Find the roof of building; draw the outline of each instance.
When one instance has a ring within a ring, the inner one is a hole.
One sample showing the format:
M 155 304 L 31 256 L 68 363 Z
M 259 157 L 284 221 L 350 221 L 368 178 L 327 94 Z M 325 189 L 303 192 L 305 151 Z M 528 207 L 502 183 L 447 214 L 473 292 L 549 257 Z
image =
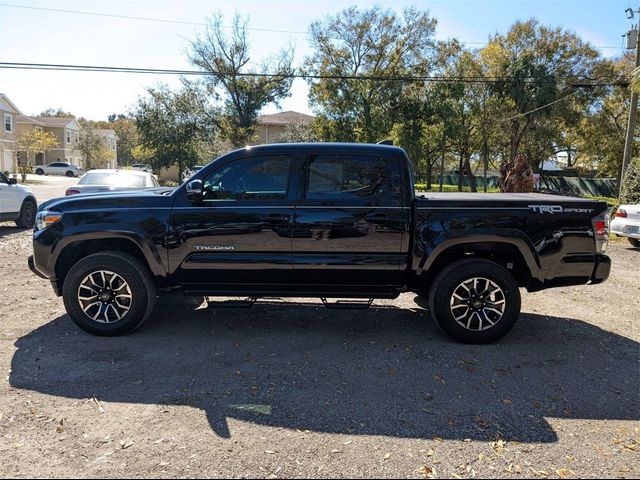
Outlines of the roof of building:
M 55 117 L 43 116 L 33 117 L 49 126 L 52 127 L 62 127 L 66 126 L 71 123 L 76 121 L 76 117 Z
M 115 130 L 111 129 L 92 129 L 92 132 L 98 135 L 107 136 L 112 134 L 115 136 L 116 133 Z
M 315 118 L 314 116 L 294 111 L 285 111 L 272 114 L 263 115 L 259 117 L 258 122 L 260 124 L 284 125 L 293 124 L 303 124 L 307 125 L 313 122 Z
M 39 126 L 46 126 L 48 125 L 44 122 L 36 118 L 30 116 L 24 115 L 18 115 L 17 120 L 16 118 L 16 123 L 22 123 L 31 124 Z
M 0 93 L 0 100 L 4 100 L 17 114 L 21 115 L 22 113 L 14 103 L 9 99 L 7 95 Z

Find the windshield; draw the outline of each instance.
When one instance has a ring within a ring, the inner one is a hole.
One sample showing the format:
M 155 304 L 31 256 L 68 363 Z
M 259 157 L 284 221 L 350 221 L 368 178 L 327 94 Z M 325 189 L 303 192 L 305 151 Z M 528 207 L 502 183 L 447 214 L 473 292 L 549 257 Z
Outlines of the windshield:
M 80 185 L 102 185 L 126 187 L 147 187 L 146 177 L 143 175 L 137 175 L 125 173 L 115 173 L 88 173 L 77 183 Z

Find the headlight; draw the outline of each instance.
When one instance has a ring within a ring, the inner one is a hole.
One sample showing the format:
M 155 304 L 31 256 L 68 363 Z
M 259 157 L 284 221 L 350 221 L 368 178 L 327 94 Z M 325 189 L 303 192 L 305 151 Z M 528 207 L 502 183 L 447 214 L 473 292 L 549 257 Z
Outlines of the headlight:
M 37 230 L 42 230 L 47 227 L 60 221 L 62 217 L 61 213 L 43 210 L 36 215 L 35 224 Z

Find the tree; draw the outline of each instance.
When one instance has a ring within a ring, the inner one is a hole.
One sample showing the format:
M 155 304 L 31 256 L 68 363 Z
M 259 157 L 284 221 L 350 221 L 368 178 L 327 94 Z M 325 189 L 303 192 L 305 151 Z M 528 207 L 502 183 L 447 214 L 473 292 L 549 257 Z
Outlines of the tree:
M 575 159 L 577 164 L 589 170 L 597 169 L 600 175 L 617 177 L 620 171 L 624 150 L 628 113 L 630 106 L 628 90 L 619 85 L 600 87 L 594 94 L 595 101 L 591 107 L 582 114 L 578 122 L 574 127 L 566 129 L 569 140 L 575 147 L 577 151 Z M 596 70 L 598 77 L 613 79 L 625 77 L 631 73 L 633 63 L 631 57 L 623 57 L 619 59 L 602 61 Z M 563 127 L 559 124 L 557 128 Z
M 19 134 L 16 140 L 16 146 L 18 150 L 26 153 L 26 161 L 22 163 L 19 167 L 23 183 L 26 181 L 26 176 L 29 170 L 31 160 L 36 154 L 50 150 L 58 147 L 59 143 L 56 136 L 52 133 L 34 127 L 33 129 L 25 131 Z
M 634 69 L 632 76 L 632 88 L 633 88 L 635 92 L 640 93 L 640 67 L 638 67 Z
M 39 116 L 44 117 L 75 117 L 72 113 L 64 111 L 63 109 L 59 108 L 55 109 L 50 107 L 39 114 Z
M 268 59 L 257 65 L 251 65 L 250 61 L 247 28 L 248 20 L 236 14 L 233 19 L 231 37 L 224 32 L 223 15 L 219 12 L 208 19 L 205 33 L 192 42 L 189 57 L 191 64 L 207 74 L 202 81 L 197 84 L 190 82 L 194 92 L 198 94 L 196 98 L 202 98 L 203 94 L 209 99 L 222 100 L 222 115 L 212 114 L 208 116 L 209 120 L 220 129 L 222 138 L 227 139 L 235 146 L 245 146 L 254 134 L 259 113 L 262 108 L 272 103 L 278 105 L 280 100 L 289 96 L 292 82 L 292 74 L 293 48 L 283 49 L 275 57 Z
M 414 74 L 424 74 L 429 70 L 435 45 L 434 36 L 436 21 L 427 13 L 414 8 L 406 8 L 401 15 L 376 7 L 365 10 L 351 7 L 335 15 L 313 23 L 310 27 L 312 53 L 305 61 L 305 72 L 311 75 L 324 77 L 310 79 L 310 101 L 318 113 L 318 127 L 325 140 L 376 142 L 387 136 L 392 128 L 402 89 L 402 83 L 391 78 Z M 375 76 L 375 80 L 363 81 L 352 77 Z
M 111 129 L 115 131 L 117 138 L 117 149 L 118 165 L 125 166 L 134 164 L 133 149 L 139 145 L 140 141 L 136 126 L 135 118 L 125 114 L 113 114 L 109 116 L 107 121 L 92 121 L 81 118 L 79 122 L 84 128 L 97 129 Z
M 575 89 L 574 83 L 580 79 L 590 78 L 594 67 L 599 59 L 599 53 L 575 33 L 558 28 L 541 25 L 537 20 L 532 19 L 525 22 L 517 21 L 505 35 L 498 34 L 492 37 L 488 46 L 481 51 L 483 61 L 487 66 L 487 74 L 500 80 L 495 86 L 496 94 L 512 109 L 506 126 L 510 129 L 509 150 L 511 160 L 519 152 L 522 141 L 542 119 L 560 116 L 567 122 L 579 120 L 581 111 L 588 108 L 591 97 L 588 92 L 583 92 Z M 551 152 L 547 151 L 549 156 L 533 159 L 536 166 L 550 156 Z
M 88 170 L 95 168 L 105 167 L 108 162 L 113 158 L 114 152 L 106 146 L 105 142 L 103 137 L 94 133 L 90 129 L 86 129 L 81 132 L 80 139 L 78 146 L 78 150 L 83 154 L 85 161 L 85 169 Z
M 319 139 L 314 130 L 313 126 L 301 123 L 291 123 L 286 125 L 284 132 L 276 136 L 273 143 L 285 143 L 308 142 L 317 142 Z
M 208 155 L 213 138 L 213 133 L 202 111 L 202 105 L 193 90 L 186 88 L 173 93 L 166 85 L 158 88 L 148 90 L 149 97 L 139 99 L 135 115 L 136 123 L 142 146 L 155 153 L 150 159 L 151 166 L 156 170 L 174 165 L 178 166 L 179 178 L 182 179 L 183 170 L 193 167 Z

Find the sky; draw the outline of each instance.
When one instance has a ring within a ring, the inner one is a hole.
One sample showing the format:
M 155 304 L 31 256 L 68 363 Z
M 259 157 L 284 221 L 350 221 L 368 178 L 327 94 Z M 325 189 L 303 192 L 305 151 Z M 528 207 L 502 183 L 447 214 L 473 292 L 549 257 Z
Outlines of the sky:
M 309 53 L 307 30 L 310 23 L 354 4 L 363 7 L 374 6 L 375 2 L 326 0 L 314 2 L 270 0 L 218 1 L 189 0 L 0 0 L 0 62 L 51 63 L 154 68 L 191 69 L 186 54 L 189 43 L 204 28 L 201 24 L 217 9 L 230 21 L 235 11 L 250 18 L 249 27 L 257 29 L 287 30 L 300 33 L 280 33 L 251 30 L 249 34 L 252 62 L 267 58 L 289 43 L 295 46 L 295 65 L 299 65 Z M 486 42 L 490 35 L 507 31 L 514 21 L 535 17 L 546 25 L 560 26 L 576 32 L 601 50 L 603 55 L 610 57 L 622 54 L 622 35 L 632 26 L 624 11 L 627 7 L 640 8 L 640 0 L 415 0 L 411 1 L 393 0 L 376 4 L 399 11 L 411 4 L 428 11 L 438 20 L 436 39 L 456 38 L 475 47 Z M 179 78 L 153 75 L 77 72 L 27 71 L 0 69 L 0 93 L 6 94 L 24 114 L 35 115 L 48 108 L 61 108 L 78 116 L 102 121 L 110 114 L 130 111 L 146 90 L 163 82 L 178 87 Z M 303 79 L 295 79 L 290 97 L 281 102 L 280 108 L 272 104 L 262 113 L 273 113 L 281 109 L 313 113 L 307 102 L 308 86 Z M 70 10 L 180 21 L 184 24 L 47 11 L 42 9 Z

